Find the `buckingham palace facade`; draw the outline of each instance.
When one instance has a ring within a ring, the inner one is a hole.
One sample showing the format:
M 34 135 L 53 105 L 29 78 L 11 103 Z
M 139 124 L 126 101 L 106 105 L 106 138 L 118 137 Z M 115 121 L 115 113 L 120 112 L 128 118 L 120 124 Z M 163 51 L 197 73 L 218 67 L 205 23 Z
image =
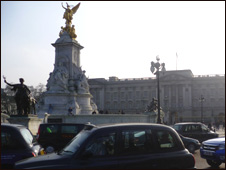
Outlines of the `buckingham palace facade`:
M 190 121 L 195 121 L 214 122 L 225 121 L 225 75 L 208 75 L 194 76 L 191 70 L 178 70 L 174 71 L 170 71 L 160 72 L 160 105 L 165 114 L 164 121 L 170 124 L 177 122 Z M 155 77 L 127 79 L 119 79 L 116 77 L 109 77 L 109 79 L 99 78 L 93 79 L 89 79 L 90 91 L 93 97 L 93 100 L 101 112 L 111 114 L 121 113 L 130 114 L 143 114 L 153 98 L 157 98 L 157 82 Z

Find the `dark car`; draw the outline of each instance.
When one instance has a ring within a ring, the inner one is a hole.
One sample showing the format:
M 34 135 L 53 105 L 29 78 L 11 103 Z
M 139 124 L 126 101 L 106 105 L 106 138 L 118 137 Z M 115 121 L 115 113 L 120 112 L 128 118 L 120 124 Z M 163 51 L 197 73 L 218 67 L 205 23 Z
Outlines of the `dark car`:
M 39 155 L 42 148 L 37 142 L 28 128 L 22 125 L 1 123 L 1 169 L 7 169 L 7 168 L 11 169 L 14 167 L 14 163 L 17 161 L 27 158 L 31 157 L 35 157 Z
M 44 124 L 40 124 L 37 135 L 37 139 L 38 143 L 44 147 L 47 154 L 55 151 L 59 151 L 61 149 L 66 146 L 66 144 L 72 140 L 82 129 L 93 126 L 92 124 L 88 124 L 66 123 L 42 123 Z
M 194 157 L 184 146 L 177 132 L 172 128 L 165 125 L 145 123 L 128 123 L 124 124 L 120 124 L 96 126 L 91 129 L 81 131 L 64 149 L 57 153 L 53 153 L 35 158 L 17 162 L 15 168 L 20 169 L 160 169 L 180 169 L 195 168 L 195 162 Z
M 220 137 L 222 138 L 218 138 L 212 139 L 202 142 L 202 145 L 200 149 L 200 156 L 205 159 L 210 166 L 215 167 L 215 168 L 219 166 L 223 163 L 225 163 L 225 137 Z
M 204 141 L 209 139 L 216 138 L 220 135 L 213 131 L 212 131 L 205 125 L 199 122 L 185 122 L 183 123 L 176 123 L 173 127 L 178 133 L 186 137 L 194 138 L 195 139 L 199 140 L 200 143 Z
M 185 146 L 188 150 L 190 153 L 194 153 L 196 149 L 197 151 L 199 149 L 201 145 L 199 141 L 195 139 L 187 137 L 185 137 L 180 134 L 179 135 L 181 138 Z

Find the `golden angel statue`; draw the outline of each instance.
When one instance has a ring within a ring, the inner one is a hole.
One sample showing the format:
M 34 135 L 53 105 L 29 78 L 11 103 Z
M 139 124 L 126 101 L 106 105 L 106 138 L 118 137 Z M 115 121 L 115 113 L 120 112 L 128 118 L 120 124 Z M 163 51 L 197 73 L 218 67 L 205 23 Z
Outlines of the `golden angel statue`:
M 63 4 L 62 2 L 62 6 L 65 10 L 63 18 L 66 19 L 66 27 L 70 27 L 71 26 L 71 22 L 73 18 L 73 14 L 75 14 L 78 9 L 80 5 L 80 3 L 79 3 L 74 7 L 71 9 L 70 8 L 70 4 L 69 6 L 67 2 L 66 1 L 67 7 L 66 9 L 63 5 Z

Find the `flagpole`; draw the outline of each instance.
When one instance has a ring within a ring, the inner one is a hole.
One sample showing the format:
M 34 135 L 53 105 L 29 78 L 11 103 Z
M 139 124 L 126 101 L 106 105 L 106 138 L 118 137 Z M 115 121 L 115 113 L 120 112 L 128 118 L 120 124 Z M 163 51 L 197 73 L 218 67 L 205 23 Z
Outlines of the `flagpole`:
M 177 70 L 177 62 L 178 56 L 176 51 L 176 53 L 176 72 Z

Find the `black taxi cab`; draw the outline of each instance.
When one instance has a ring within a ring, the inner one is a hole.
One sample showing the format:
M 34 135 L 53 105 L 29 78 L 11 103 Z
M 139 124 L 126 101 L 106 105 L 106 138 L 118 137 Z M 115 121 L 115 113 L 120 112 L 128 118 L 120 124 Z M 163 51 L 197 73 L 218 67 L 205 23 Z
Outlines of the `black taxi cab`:
M 17 162 L 15 168 L 20 169 L 191 169 L 195 168 L 195 161 L 194 157 L 185 147 L 178 133 L 172 128 L 165 125 L 146 123 L 127 123 L 125 124 L 118 124 L 94 126 L 93 128 L 82 130 L 79 134 L 75 136 L 71 142 L 58 153 L 53 153 L 38 157 Z

